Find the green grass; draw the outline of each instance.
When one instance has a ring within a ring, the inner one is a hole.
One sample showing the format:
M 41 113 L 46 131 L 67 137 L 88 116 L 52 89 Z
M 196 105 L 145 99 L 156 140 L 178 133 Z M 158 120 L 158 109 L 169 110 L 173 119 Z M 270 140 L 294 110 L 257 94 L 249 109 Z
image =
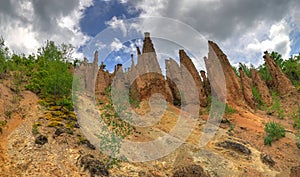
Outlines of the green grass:
M 251 87 L 253 96 L 257 104 L 257 108 L 260 109 L 262 109 L 264 106 L 265 105 L 261 99 L 261 96 L 257 88 L 253 86 Z
M 278 93 L 274 92 L 272 92 L 273 102 L 272 106 L 267 110 L 267 114 L 271 115 L 276 112 L 278 117 L 278 118 L 283 119 L 284 119 L 285 115 L 284 111 L 281 107 L 280 99 L 279 98 Z
M 281 138 L 285 137 L 285 128 L 283 127 L 278 123 L 272 122 L 268 122 L 270 123 L 267 123 L 265 127 L 265 131 L 267 135 L 264 140 L 264 144 L 266 145 L 270 145 L 271 147 L 272 142 L 280 139 Z

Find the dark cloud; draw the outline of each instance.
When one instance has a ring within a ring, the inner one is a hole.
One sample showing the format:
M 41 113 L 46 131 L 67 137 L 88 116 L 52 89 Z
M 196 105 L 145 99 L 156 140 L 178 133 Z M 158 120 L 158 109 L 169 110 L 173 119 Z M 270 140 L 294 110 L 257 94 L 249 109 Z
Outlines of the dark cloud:
M 272 23 L 281 19 L 288 13 L 291 7 L 293 0 L 282 1 L 280 0 L 272 0 L 268 1 L 264 0 L 231 0 L 221 1 L 217 0 L 213 1 L 190 1 L 186 0 L 180 1 L 174 1 L 170 0 L 166 4 L 164 8 L 160 9 L 158 13 L 163 16 L 177 19 L 185 23 L 190 25 L 200 32 L 218 40 L 223 40 L 235 35 L 243 33 L 249 29 L 247 28 L 254 28 L 257 21 L 264 21 L 267 23 Z M 145 2 L 141 1 L 132 1 L 133 4 L 137 5 Z
M 84 8 L 90 5 L 92 0 L 30 0 L 24 1 L 8 0 L 0 1 L 0 33 L 6 40 L 8 44 L 14 51 L 28 53 L 34 52 L 33 49 L 41 45 L 45 40 L 53 40 L 59 43 L 71 43 L 78 47 L 83 44 L 87 37 L 79 30 L 79 22 L 83 13 Z M 65 22 L 61 20 L 65 18 Z

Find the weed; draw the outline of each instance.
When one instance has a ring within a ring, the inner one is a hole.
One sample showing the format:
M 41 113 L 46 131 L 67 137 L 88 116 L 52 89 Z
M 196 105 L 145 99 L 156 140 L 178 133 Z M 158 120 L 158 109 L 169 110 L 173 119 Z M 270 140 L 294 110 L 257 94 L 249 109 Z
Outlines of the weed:
M 7 110 L 9 111 L 5 111 L 5 114 L 7 118 L 11 118 L 13 113 L 13 111 L 11 110 Z
M 235 129 L 234 128 L 233 124 L 229 123 L 229 130 L 227 131 L 231 132 Z
M 261 101 L 261 96 L 257 88 L 253 86 L 251 87 L 253 96 L 257 104 L 258 109 L 262 109 L 264 106 L 264 104 L 262 100 Z
M 32 132 L 34 136 L 35 135 L 39 134 L 38 128 L 39 124 L 33 124 L 32 128 Z
M 265 145 L 271 145 L 272 141 L 274 141 L 278 140 L 283 137 L 285 137 L 285 131 L 284 127 L 283 127 L 279 124 L 274 122 L 271 122 L 267 123 L 265 127 L 265 131 L 267 135 L 264 140 Z
M 5 126 L 7 123 L 7 121 L 5 120 L 1 121 L 0 122 L 0 126 Z
M 264 139 L 264 144 L 267 145 L 271 146 L 272 144 L 273 138 L 269 136 L 266 136 Z
M 271 115 L 276 112 L 277 112 L 277 114 L 278 118 L 283 119 L 285 116 L 284 111 L 281 107 L 281 106 L 278 94 L 276 92 L 272 92 L 273 101 L 273 105 L 267 110 L 267 114 Z
M 225 109 L 225 113 L 228 114 L 232 114 L 236 113 L 236 109 L 233 108 L 227 104 L 226 103 Z

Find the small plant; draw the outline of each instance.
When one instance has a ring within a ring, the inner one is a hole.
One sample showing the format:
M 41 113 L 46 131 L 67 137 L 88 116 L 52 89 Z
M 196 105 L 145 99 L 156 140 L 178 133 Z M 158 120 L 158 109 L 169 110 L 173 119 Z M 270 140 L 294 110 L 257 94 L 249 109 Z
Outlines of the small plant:
M 251 87 L 253 96 L 257 104 L 258 109 L 262 109 L 264 106 L 264 104 L 262 100 L 261 101 L 261 96 L 257 88 L 253 86 Z
M 229 130 L 227 131 L 231 132 L 235 129 L 234 128 L 233 124 L 229 123 Z
M 13 113 L 13 111 L 9 110 L 4 112 L 6 113 L 5 114 L 7 118 L 11 118 Z
M 32 128 L 32 132 L 34 136 L 35 135 L 39 134 L 38 127 L 40 125 L 36 124 L 33 124 Z
M 4 126 L 8 123 L 7 122 L 5 119 L 4 121 L 0 121 L 0 126 Z
M 2 127 L 4 127 L 7 123 L 7 121 L 5 119 L 4 121 L 0 121 L 0 132 L 2 135 L 3 131 Z
M 15 93 L 19 94 L 21 91 L 21 85 L 22 79 L 21 75 L 22 76 L 20 72 L 14 72 L 13 75 L 13 89 L 15 92 Z
M 236 109 L 233 108 L 227 104 L 226 103 L 225 109 L 225 113 L 228 114 L 232 114 L 236 113 Z
M 266 112 L 271 115 L 273 113 L 277 112 L 277 114 L 278 118 L 283 119 L 285 116 L 284 111 L 281 107 L 280 101 L 277 93 L 273 92 L 272 93 L 273 100 L 273 104 L 270 109 Z
M 281 138 L 285 137 L 285 131 L 284 127 L 283 127 L 279 124 L 274 122 L 270 122 L 268 123 L 267 123 L 265 127 L 265 131 L 267 135 L 264 140 L 264 144 L 267 145 L 271 145 L 272 141 L 275 141 L 280 139 Z
M 132 121 L 132 117 L 131 112 L 127 111 L 127 108 L 122 104 L 125 99 L 120 98 L 124 95 L 121 91 L 116 91 L 118 96 L 114 106 L 112 103 L 112 100 L 110 94 L 110 86 L 106 90 L 106 95 L 108 98 L 108 103 L 103 104 L 101 111 L 101 120 L 103 124 L 101 135 L 98 136 L 101 141 L 100 148 L 101 151 L 106 152 L 111 155 L 106 159 L 105 168 L 111 168 L 114 166 L 118 166 L 119 163 L 123 158 L 120 153 L 121 146 L 125 138 L 129 136 L 135 129 L 130 123 Z
M 264 138 L 264 144 L 267 145 L 271 146 L 272 144 L 273 138 L 269 136 L 268 136 Z

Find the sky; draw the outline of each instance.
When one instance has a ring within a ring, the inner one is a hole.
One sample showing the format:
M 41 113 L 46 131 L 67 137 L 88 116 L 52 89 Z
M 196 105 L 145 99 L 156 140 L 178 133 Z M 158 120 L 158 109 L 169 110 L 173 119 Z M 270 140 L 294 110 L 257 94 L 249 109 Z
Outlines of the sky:
M 207 39 L 216 42 L 228 57 L 231 63 L 235 65 L 240 62 L 257 66 L 263 63 L 263 51 L 277 51 L 286 59 L 300 52 L 300 10 L 300 0 L 294 0 L 185 0 L 103 0 L 26 0 L 22 1 L 16 0 L 1 0 L 0 5 L 0 34 L 4 39 L 6 44 L 13 52 L 29 54 L 36 52 L 38 48 L 45 44 L 45 40 L 54 40 L 57 44 L 64 43 L 71 44 L 76 48 L 73 56 L 81 59 L 85 56 L 92 61 L 93 50 L 100 50 L 100 60 L 108 63 L 112 66 L 117 63 L 123 63 L 128 66 L 131 53 L 136 54 L 135 47 L 142 45 L 143 32 L 150 32 L 159 57 L 159 62 L 163 65 L 163 60 L 169 57 L 178 58 L 178 49 L 185 48 L 191 56 L 197 67 L 202 69 L 203 65 L 202 59 L 207 49 Z

